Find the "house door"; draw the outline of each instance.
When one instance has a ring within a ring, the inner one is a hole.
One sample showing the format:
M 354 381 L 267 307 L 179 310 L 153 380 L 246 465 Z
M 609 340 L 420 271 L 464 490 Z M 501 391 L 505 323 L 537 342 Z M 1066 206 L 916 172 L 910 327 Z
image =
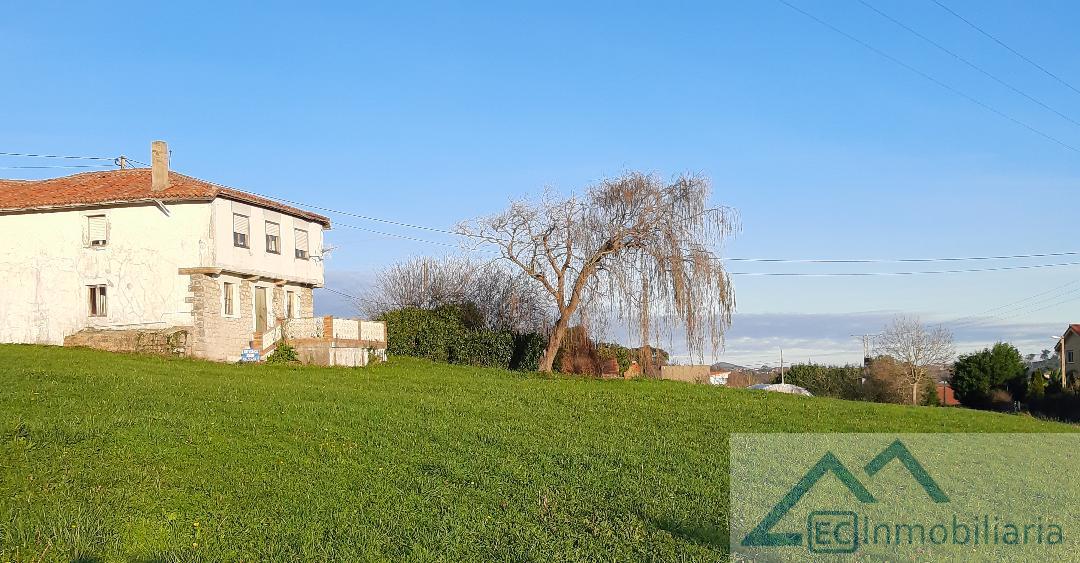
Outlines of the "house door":
M 266 331 L 267 327 L 267 313 L 266 288 L 262 287 L 255 287 L 255 324 L 256 332 L 262 333 Z

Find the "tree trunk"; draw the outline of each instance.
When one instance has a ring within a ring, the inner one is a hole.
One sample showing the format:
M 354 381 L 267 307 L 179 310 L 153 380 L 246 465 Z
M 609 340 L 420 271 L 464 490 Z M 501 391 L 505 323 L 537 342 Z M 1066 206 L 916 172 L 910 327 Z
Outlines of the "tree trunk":
M 912 405 L 918 405 L 917 397 L 917 393 L 919 385 L 919 381 L 917 379 L 912 385 Z
M 567 331 L 569 322 L 569 315 L 561 315 L 556 323 L 546 349 L 539 365 L 539 371 L 545 373 L 549 373 L 553 371 L 553 362 Z

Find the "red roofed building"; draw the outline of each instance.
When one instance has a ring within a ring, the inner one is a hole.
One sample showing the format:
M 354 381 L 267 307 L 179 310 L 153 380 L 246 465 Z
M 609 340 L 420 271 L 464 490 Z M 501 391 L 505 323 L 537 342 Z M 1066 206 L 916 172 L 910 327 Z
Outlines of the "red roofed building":
M 1080 324 L 1070 324 L 1055 346 L 1055 350 L 1059 355 L 1064 368 L 1065 380 L 1066 385 L 1072 384 L 1080 373 L 1078 370 L 1078 362 L 1080 362 Z
M 285 330 L 283 319 L 297 319 L 292 327 L 307 326 L 300 336 L 326 335 L 313 316 L 313 288 L 323 286 L 323 232 L 331 227 L 328 218 L 277 201 L 170 171 L 165 142 L 153 143 L 151 168 L 91 172 L 44 180 L 0 180 L 0 229 L 9 243 L 0 247 L 0 277 L 6 289 L 0 295 L 0 342 L 89 345 L 118 350 L 139 349 L 140 342 L 147 351 L 176 352 L 214 360 L 235 361 L 251 343 L 259 352 L 270 352 Z M 362 326 L 341 329 L 361 340 Z

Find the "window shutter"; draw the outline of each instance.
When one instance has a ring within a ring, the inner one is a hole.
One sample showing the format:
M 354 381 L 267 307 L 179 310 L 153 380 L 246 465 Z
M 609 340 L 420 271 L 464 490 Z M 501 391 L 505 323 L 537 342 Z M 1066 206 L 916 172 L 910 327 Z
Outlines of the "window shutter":
M 105 216 L 88 216 L 88 231 L 90 244 L 93 244 L 97 241 L 107 241 L 107 225 Z
M 234 214 L 233 221 L 233 229 L 234 233 L 240 233 L 246 235 L 249 233 L 249 218 L 246 216 L 238 214 Z
M 277 237 L 280 236 L 280 228 L 279 224 L 272 222 L 266 221 L 266 234 L 268 235 Z
M 298 229 L 295 231 L 296 235 L 296 249 L 306 252 L 308 251 L 308 231 Z

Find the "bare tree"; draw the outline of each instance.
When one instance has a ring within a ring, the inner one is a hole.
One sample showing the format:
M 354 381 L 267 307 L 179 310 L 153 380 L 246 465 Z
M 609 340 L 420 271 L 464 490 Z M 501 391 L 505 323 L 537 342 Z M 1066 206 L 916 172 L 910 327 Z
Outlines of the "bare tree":
M 903 367 L 906 383 L 910 385 L 912 404 L 918 404 L 918 392 L 926 377 L 931 366 L 948 363 L 953 359 L 954 351 L 951 332 L 941 326 L 930 328 L 923 325 L 917 317 L 900 315 L 896 317 L 875 340 L 875 353 L 891 357 Z
M 458 225 L 458 232 L 498 249 L 502 257 L 540 284 L 557 310 L 556 320 L 539 369 L 550 372 L 555 355 L 573 318 L 590 304 L 605 304 L 640 330 L 641 346 L 648 346 L 651 334 L 674 322 L 684 327 L 688 346 L 700 353 L 708 337 L 714 351 L 719 347 L 735 306 L 731 281 L 714 251 L 736 228 L 733 209 L 709 207 L 710 182 L 702 177 L 682 175 L 667 183 L 654 175 L 632 172 L 591 185 L 583 196 L 560 197 L 549 191 L 540 201 L 514 201 L 505 212 Z
M 466 305 L 473 308 L 485 328 L 496 330 L 511 330 L 519 332 L 543 331 L 549 324 L 550 308 L 542 291 L 535 282 L 523 274 L 512 271 L 496 263 L 479 261 L 459 256 L 449 256 L 442 258 L 419 257 L 392 265 L 377 273 L 373 285 L 362 297 L 359 304 L 362 313 L 371 318 L 392 310 L 407 308 L 433 309 L 445 305 Z

